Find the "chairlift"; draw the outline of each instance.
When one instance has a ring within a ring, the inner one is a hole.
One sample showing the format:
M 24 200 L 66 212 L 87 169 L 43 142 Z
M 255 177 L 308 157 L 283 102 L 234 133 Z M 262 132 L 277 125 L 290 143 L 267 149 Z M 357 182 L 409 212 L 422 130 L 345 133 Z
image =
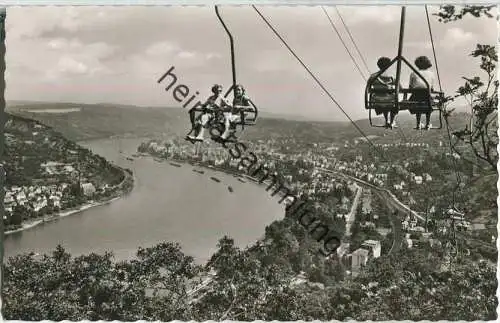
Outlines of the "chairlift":
M 372 110 L 377 110 L 381 112 L 387 112 L 394 111 L 398 112 L 406 110 L 418 113 L 424 113 L 437 111 L 439 114 L 439 127 L 431 127 L 431 129 L 442 129 L 442 114 L 444 106 L 444 93 L 431 90 L 429 83 L 419 72 L 402 54 L 405 22 L 405 12 L 406 8 L 403 5 L 401 13 L 400 33 L 399 40 L 398 54 L 387 67 L 381 70 L 368 80 L 365 89 L 365 107 L 369 112 L 369 118 L 370 126 L 375 127 L 382 127 L 386 128 L 386 125 L 378 125 L 373 123 L 372 116 Z M 401 66 L 404 62 L 425 84 L 427 88 L 400 88 Z M 396 63 L 396 79 L 394 88 L 381 89 L 374 86 L 377 79 Z M 412 96 L 416 97 L 423 94 L 428 96 L 427 102 L 423 101 L 411 101 Z M 392 95 L 394 99 L 392 102 L 386 100 L 378 100 L 376 95 L 385 95 Z M 404 96 L 400 102 L 400 95 Z
M 225 120 L 222 111 L 226 108 L 234 113 L 235 112 L 240 114 L 239 120 L 232 122 L 232 133 L 229 137 L 236 139 L 234 133 L 238 125 L 240 125 L 243 131 L 244 126 L 251 126 L 256 124 L 258 114 L 258 110 L 254 103 L 250 100 L 248 100 L 250 104 L 248 107 L 236 109 L 234 106 L 237 100 L 236 89 L 238 86 L 236 80 L 236 72 L 235 59 L 234 42 L 233 37 L 221 16 L 219 10 L 218 5 L 215 5 L 215 11 L 218 18 L 229 38 L 230 45 L 232 76 L 232 84 L 226 92 L 223 98 L 227 98 L 232 91 L 233 95 L 233 101 L 231 106 L 227 107 L 218 107 L 218 109 L 214 109 L 213 115 L 208 122 L 207 128 L 212 129 L 216 129 L 221 135 L 225 130 Z M 212 140 L 219 142 L 228 141 L 235 141 L 233 140 L 224 140 L 218 136 L 212 136 Z M 206 107 L 194 110 L 199 113 L 206 113 Z M 201 139 L 189 138 L 185 138 L 193 143 L 197 141 L 202 141 Z M 193 128 L 190 133 L 195 130 Z
M 232 91 L 233 94 L 233 110 L 236 97 L 236 90 L 237 86 L 236 77 L 235 54 L 234 47 L 234 42 L 233 37 L 226 25 L 220 14 L 219 9 L 217 4 L 215 7 L 215 11 L 218 18 L 226 32 L 229 38 L 230 44 L 231 59 L 232 77 L 232 84 L 223 97 L 227 98 Z M 249 100 L 250 106 L 247 108 L 237 109 L 240 114 L 240 120 L 235 122 L 234 121 L 234 125 L 240 125 L 244 130 L 244 126 L 251 126 L 256 124 L 258 115 L 258 109 L 253 102 Z

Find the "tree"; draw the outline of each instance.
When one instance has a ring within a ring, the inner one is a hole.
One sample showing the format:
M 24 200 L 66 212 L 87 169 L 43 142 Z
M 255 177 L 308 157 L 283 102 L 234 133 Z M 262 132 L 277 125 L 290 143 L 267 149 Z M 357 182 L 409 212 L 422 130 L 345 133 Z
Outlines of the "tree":
M 82 189 L 80 181 L 79 181 L 72 183 L 70 186 L 69 194 L 73 197 L 82 197 L 83 195 L 83 189 Z
M 498 109 L 498 89 L 499 83 L 496 76 L 498 58 L 496 47 L 492 45 L 477 44 L 475 49 L 471 52 L 470 56 L 481 59 L 479 67 L 484 74 L 483 78 L 479 76 L 467 77 L 462 77 L 465 81 L 464 85 L 460 86 L 455 95 L 446 99 L 450 102 L 459 97 L 463 97 L 467 101 L 471 108 L 471 117 L 464 129 L 453 132 L 456 141 L 453 147 L 454 151 L 463 157 L 466 155 L 465 151 L 458 151 L 457 146 L 460 142 L 470 147 L 473 153 L 478 159 L 487 163 L 493 171 L 497 172 L 498 151 L 497 153 L 498 137 L 497 131 L 498 127 L 498 117 L 497 113 Z M 458 10 L 455 6 L 449 5 L 441 7 L 438 13 L 434 14 L 443 22 L 446 23 L 459 20 L 468 15 L 475 17 L 485 16 L 492 19 L 494 16 L 491 12 L 495 7 L 494 5 L 486 6 L 473 6 L 467 5 Z M 450 113 L 445 113 L 447 123 Z
M 13 210 L 12 216 L 10 218 L 10 224 L 15 225 L 21 225 L 23 219 L 23 215 L 27 213 L 24 206 L 16 205 Z
M 439 21 L 445 23 L 454 21 L 459 20 L 466 16 L 470 14 L 474 17 L 478 18 L 482 16 L 485 16 L 489 18 L 495 17 L 489 12 L 497 6 L 493 5 L 485 6 L 465 5 L 458 10 L 455 6 L 451 5 L 445 5 L 440 7 L 439 13 L 433 14 L 439 17 Z
M 496 79 L 496 70 L 498 59 L 496 48 L 491 45 L 485 45 L 477 44 L 476 48 L 470 55 L 481 60 L 480 68 L 486 75 L 486 81 L 482 80 L 478 75 L 471 78 L 464 77 L 466 83 L 458 89 L 455 97 L 462 97 L 466 99 L 471 108 L 472 112 L 468 125 L 463 129 L 453 133 L 457 139 L 454 149 L 459 155 L 464 156 L 463 152 L 459 151 L 455 146 L 459 143 L 464 143 L 469 146 L 476 157 L 489 164 L 493 171 L 497 171 L 498 151 L 497 153 L 498 137 L 497 131 L 498 127 L 498 89 L 499 83 Z
M 292 273 L 290 269 L 273 264 L 265 265 L 252 253 L 241 250 L 234 245 L 234 240 L 226 236 L 218 242 L 218 250 L 212 257 L 207 265 L 207 270 L 213 270 L 216 274 L 207 288 L 202 292 L 195 305 L 196 318 L 200 320 L 223 320 L 227 319 L 249 321 L 258 319 L 265 320 L 266 304 L 272 296 L 278 294 L 284 287 L 289 285 L 290 279 Z
M 136 260 L 115 263 L 111 252 L 103 255 L 92 254 L 73 258 L 60 246 L 51 254 L 36 259 L 33 254 L 21 255 L 10 258 L 5 267 L 5 283 L 2 298 L 5 304 L 3 313 L 7 319 L 36 320 L 44 319 L 58 321 L 66 319 L 73 321 L 88 320 L 114 320 L 129 321 L 144 320 L 153 321 L 157 320 L 168 321 L 175 319 L 188 320 L 191 316 L 185 314 L 189 307 L 187 303 L 186 282 L 198 272 L 199 266 L 193 265 L 193 259 L 183 254 L 177 244 L 163 243 L 147 249 L 139 249 Z

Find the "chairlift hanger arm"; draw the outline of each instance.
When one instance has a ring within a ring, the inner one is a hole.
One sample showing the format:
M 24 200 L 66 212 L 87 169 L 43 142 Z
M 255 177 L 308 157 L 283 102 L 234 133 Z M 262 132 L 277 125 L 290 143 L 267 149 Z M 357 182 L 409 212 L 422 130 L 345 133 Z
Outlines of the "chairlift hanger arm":
M 215 8 L 216 14 L 218 18 L 226 32 L 229 38 L 230 42 L 231 57 L 232 77 L 232 84 L 231 89 L 235 88 L 237 83 L 236 80 L 236 72 L 235 61 L 234 42 L 233 37 L 231 33 L 225 23 L 220 14 L 218 5 L 215 5 Z
M 397 64 L 396 78 L 395 82 L 396 82 L 395 88 L 396 90 L 395 101 L 394 101 L 396 109 L 399 110 L 399 92 L 400 88 L 401 68 L 401 59 L 403 58 L 402 53 L 403 49 L 404 33 L 405 22 L 406 12 L 406 8 L 404 5 L 401 10 L 400 29 L 398 49 L 397 58 L 396 56 Z

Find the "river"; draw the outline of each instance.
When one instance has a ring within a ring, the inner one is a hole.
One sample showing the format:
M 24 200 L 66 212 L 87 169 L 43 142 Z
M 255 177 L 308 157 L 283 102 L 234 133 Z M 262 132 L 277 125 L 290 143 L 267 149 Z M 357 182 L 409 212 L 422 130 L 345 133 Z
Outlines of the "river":
M 41 254 L 52 251 L 59 243 L 73 255 L 112 251 L 118 261 L 133 258 L 139 246 L 148 247 L 163 241 L 179 242 L 184 253 L 193 256 L 199 264 L 205 262 L 216 249 L 217 242 L 222 236 L 227 235 L 233 238 L 238 246 L 245 247 L 263 236 L 267 225 L 284 216 L 284 206 L 279 204 L 263 187 L 250 182 L 242 183 L 231 175 L 206 169 L 204 174 L 193 172 L 193 166 L 184 163 L 181 168 L 173 166 L 166 162 L 159 162 L 150 157 L 138 157 L 132 161 L 125 159 L 133 154 L 142 140 L 136 139 L 115 138 L 85 142 L 81 144 L 118 165 L 132 169 L 135 177 L 135 186 L 129 194 L 109 204 L 91 208 L 85 211 L 6 236 L 5 241 L 5 257 L 32 251 Z M 221 183 L 210 180 L 211 175 L 217 177 Z M 228 184 L 235 190 L 232 194 L 228 190 Z

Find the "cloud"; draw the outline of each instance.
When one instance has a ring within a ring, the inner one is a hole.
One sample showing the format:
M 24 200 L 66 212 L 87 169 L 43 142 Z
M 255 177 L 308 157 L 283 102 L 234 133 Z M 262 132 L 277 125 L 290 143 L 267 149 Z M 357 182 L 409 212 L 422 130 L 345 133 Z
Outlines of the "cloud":
M 65 56 L 64 56 L 59 59 L 56 69 L 61 73 L 83 74 L 88 72 L 89 68 L 86 64 L 71 57 Z
M 462 46 L 466 44 L 468 45 L 476 36 L 471 32 L 465 31 L 461 28 L 457 27 L 452 27 L 446 31 L 444 38 L 442 42 L 442 47 L 446 48 L 451 49 Z
M 103 10 L 96 7 L 89 7 L 85 8 L 81 7 L 26 7 L 18 8 L 9 8 L 6 23 L 6 28 L 9 38 L 20 39 L 41 37 L 44 33 L 56 30 L 63 30 L 67 32 L 76 32 L 84 28 L 100 25 L 112 22 L 113 14 L 107 15 Z M 12 26 L 13 22 L 23 20 L 23 23 Z
M 393 23 L 399 21 L 401 8 L 397 6 L 380 5 L 382 6 L 339 6 L 338 8 L 344 20 L 348 21 L 351 24 L 365 23 L 388 24 Z
M 167 41 L 162 41 L 160 42 L 154 43 L 149 46 L 145 51 L 145 54 L 149 56 L 160 56 L 169 55 L 175 52 L 180 50 L 180 48 L 177 44 Z
M 148 74 L 158 70 L 159 66 L 163 66 L 167 62 L 172 65 L 182 68 L 199 68 L 205 65 L 209 61 L 221 60 L 222 56 L 221 54 L 213 52 L 200 50 L 182 48 L 179 44 L 171 41 L 161 41 L 150 44 L 143 52 L 136 53 L 125 59 L 129 64 L 127 65 L 134 66 L 139 73 L 144 71 Z
M 17 73 L 12 73 L 11 78 L 14 82 L 22 80 L 25 73 L 20 73 L 19 68 L 29 72 L 31 80 L 38 80 L 41 82 L 61 82 L 72 77 L 83 77 L 87 78 L 100 75 L 104 75 L 112 71 L 111 67 L 105 61 L 113 57 L 114 51 L 114 47 L 102 42 L 85 44 L 77 39 L 68 39 L 59 37 L 50 39 L 31 39 L 15 40 L 8 38 L 7 45 L 9 49 L 15 48 L 15 51 L 11 50 L 7 50 L 6 57 L 7 69 L 13 71 L 17 71 Z
M 432 49 L 432 43 L 431 45 L 430 41 L 407 41 L 409 42 L 405 42 L 404 45 L 406 47 L 415 49 L 420 50 L 427 50 Z
M 184 59 L 188 59 L 199 58 L 197 54 L 193 52 L 189 51 L 180 51 L 177 55 L 179 58 Z
M 222 58 L 222 55 L 215 53 L 207 53 L 205 57 L 207 61 L 208 60 L 218 59 Z

